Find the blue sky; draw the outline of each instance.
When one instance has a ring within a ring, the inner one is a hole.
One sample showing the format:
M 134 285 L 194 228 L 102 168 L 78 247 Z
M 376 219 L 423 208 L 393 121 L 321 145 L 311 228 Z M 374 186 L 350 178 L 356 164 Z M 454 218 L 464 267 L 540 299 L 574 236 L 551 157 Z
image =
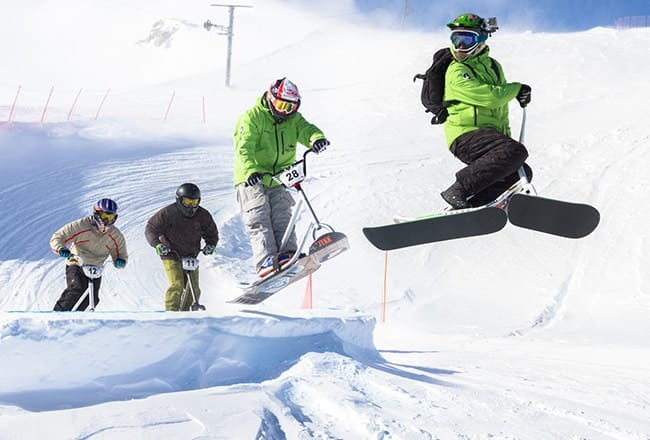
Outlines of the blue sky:
M 650 15 L 650 0 L 452 0 L 407 0 L 409 13 L 405 22 L 406 27 L 432 31 L 443 29 L 446 22 L 458 14 L 465 12 L 473 12 L 483 16 L 497 16 L 502 29 L 527 29 L 539 31 L 578 31 L 600 26 L 613 26 L 616 17 L 635 15 Z M 401 23 L 405 4 L 405 0 L 355 0 L 355 5 L 365 13 L 384 11 L 389 15 L 394 15 L 397 23 Z

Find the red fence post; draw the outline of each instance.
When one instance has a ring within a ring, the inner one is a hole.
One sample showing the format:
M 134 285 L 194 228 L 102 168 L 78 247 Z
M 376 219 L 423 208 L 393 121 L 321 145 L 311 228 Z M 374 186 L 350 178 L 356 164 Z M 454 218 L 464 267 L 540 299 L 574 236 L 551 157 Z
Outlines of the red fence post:
M 313 305 L 312 281 L 312 274 L 310 274 L 309 273 L 307 282 L 303 299 L 302 308 L 308 309 L 312 309 Z
M 69 121 L 74 108 L 76 105 L 78 99 L 83 89 L 81 88 L 77 94 L 75 98 L 67 115 L 67 119 L 65 120 Z
M 384 267 L 383 290 L 382 312 L 381 317 L 381 323 L 385 323 L 386 319 L 386 313 L 387 291 L 387 278 L 388 256 L 388 252 L 386 250 L 384 260 Z
M 19 85 L 17 91 L 15 98 L 11 107 L 10 112 L 7 123 L 11 123 L 13 120 L 14 115 L 15 117 L 15 112 L 17 100 L 21 89 L 21 85 Z
M 175 95 L 175 91 L 173 92 L 168 105 L 164 118 L 164 122 L 166 122 L 168 115 L 174 99 Z
M 97 120 L 101 110 L 108 95 L 111 89 L 109 87 L 106 92 L 103 98 L 100 103 L 99 107 L 98 108 L 94 119 Z
M 53 91 L 54 86 L 52 86 L 49 93 L 48 97 L 44 106 L 44 107 L 40 121 L 41 124 L 43 124 L 49 104 Z

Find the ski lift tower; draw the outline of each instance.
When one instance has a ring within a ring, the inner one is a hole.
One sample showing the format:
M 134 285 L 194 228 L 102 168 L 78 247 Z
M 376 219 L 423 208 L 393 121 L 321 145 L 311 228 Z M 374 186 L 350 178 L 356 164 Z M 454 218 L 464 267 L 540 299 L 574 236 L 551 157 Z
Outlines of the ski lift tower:
M 217 29 L 218 35 L 227 35 L 228 39 L 227 52 L 225 86 L 230 87 L 231 56 L 232 52 L 232 40 L 233 34 L 234 14 L 235 8 L 253 8 L 249 5 L 223 4 L 211 4 L 211 6 L 222 7 L 227 7 L 229 10 L 229 22 L 228 26 L 217 25 L 208 20 L 204 23 L 204 27 L 208 32 L 213 28 Z

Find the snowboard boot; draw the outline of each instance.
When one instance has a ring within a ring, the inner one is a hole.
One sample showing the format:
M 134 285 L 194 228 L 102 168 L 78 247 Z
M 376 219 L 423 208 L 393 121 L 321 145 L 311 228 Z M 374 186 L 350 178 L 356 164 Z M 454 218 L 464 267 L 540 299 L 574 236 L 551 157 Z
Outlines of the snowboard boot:
M 286 252 L 279 255 L 272 255 L 267 258 L 258 269 L 257 273 L 260 278 L 263 278 L 272 273 L 280 271 L 291 259 L 294 253 L 295 252 Z
M 471 204 L 467 200 L 467 195 L 464 189 L 460 183 L 457 181 L 447 189 L 441 193 L 441 197 L 454 209 L 461 209 L 470 208 Z

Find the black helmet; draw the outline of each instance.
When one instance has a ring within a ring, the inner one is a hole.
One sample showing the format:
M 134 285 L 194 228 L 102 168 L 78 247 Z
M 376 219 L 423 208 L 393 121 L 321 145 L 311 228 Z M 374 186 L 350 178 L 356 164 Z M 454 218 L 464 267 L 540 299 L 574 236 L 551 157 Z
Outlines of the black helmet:
M 199 187 L 192 183 L 185 183 L 180 185 L 176 191 L 176 203 L 185 217 L 193 217 L 198 209 L 201 198 L 201 193 Z

